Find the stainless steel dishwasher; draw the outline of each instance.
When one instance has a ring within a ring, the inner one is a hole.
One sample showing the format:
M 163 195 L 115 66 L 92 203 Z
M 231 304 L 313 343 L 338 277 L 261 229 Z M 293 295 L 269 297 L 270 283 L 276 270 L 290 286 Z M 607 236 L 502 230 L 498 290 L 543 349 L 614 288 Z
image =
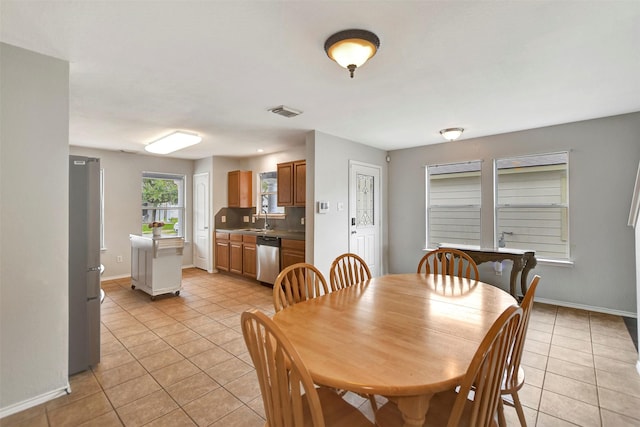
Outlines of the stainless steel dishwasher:
M 274 284 L 276 278 L 280 271 L 280 238 L 272 236 L 257 236 L 256 244 L 257 254 L 257 280 L 265 283 Z

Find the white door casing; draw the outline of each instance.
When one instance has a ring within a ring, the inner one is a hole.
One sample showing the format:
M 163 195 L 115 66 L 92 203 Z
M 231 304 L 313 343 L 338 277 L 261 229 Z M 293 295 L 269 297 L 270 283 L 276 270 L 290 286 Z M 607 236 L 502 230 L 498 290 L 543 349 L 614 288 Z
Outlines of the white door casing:
M 350 227 L 349 252 L 354 253 L 363 258 L 369 267 L 374 277 L 380 275 L 381 267 L 381 218 L 380 183 L 381 167 L 354 161 L 349 161 L 349 215 Z
M 211 249 L 209 223 L 209 173 L 201 173 L 194 175 L 194 242 L 194 264 L 196 268 L 203 269 L 207 271 L 211 271 Z

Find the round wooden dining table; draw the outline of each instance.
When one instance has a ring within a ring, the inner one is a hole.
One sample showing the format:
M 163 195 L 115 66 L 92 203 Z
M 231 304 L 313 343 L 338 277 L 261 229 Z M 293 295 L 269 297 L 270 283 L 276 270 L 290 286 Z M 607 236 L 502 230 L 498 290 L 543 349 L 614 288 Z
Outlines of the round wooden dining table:
M 396 402 L 403 416 L 405 426 L 422 426 L 433 394 L 453 388 L 460 383 L 479 344 L 493 323 L 506 308 L 517 303 L 512 296 L 497 287 L 478 281 L 445 276 L 418 274 L 394 274 L 374 278 L 359 284 L 293 305 L 276 313 L 273 319 L 295 346 L 316 383 L 326 386 L 360 393 L 381 395 Z

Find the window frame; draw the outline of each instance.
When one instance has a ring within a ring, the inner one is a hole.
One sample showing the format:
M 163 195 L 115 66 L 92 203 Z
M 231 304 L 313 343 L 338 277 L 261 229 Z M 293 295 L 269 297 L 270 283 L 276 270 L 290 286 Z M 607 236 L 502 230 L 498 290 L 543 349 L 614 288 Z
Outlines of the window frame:
M 264 197 L 270 195 L 275 197 L 275 208 L 278 212 L 268 212 L 268 218 L 284 218 L 286 213 L 284 206 L 278 206 L 277 193 L 277 171 L 266 171 L 257 173 L 257 182 L 258 186 L 256 206 L 255 218 L 260 218 L 264 216 L 262 209 L 263 204 L 262 203 Z M 263 175 L 267 174 L 273 174 L 273 179 L 275 179 L 276 184 L 275 191 L 262 192 L 262 183 Z
M 141 186 L 144 185 L 144 179 L 149 179 L 178 180 L 182 183 L 178 185 L 178 202 L 176 206 L 171 206 L 149 207 L 142 204 L 142 186 L 141 188 L 141 235 L 150 237 L 151 233 L 144 233 L 143 228 L 144 224 L 148 224 L 148 222 L 143 221 L 144 215 L 142 215 L 142 211 L 152 209 L 162 211 L 179 211 L 177 223 L 179 227 L 175 235 L 162 233 L 162 237 L 181 237 L 187 240 L 188 223 L 187 212 L 187 175 L 178 173 L 157 172 L 143 171 L 141 175 Z M 175 231 L 175 222 L 174 229 Z
M 446 163 L 425 165 L 425 247 L 428 249 L 436 249 L 431 247 L 430 237 L 431 225 L 431 211 L 433 207 L 431 201 L 431 177 L 430 168 L 447 167 L 452 167 L 459 166 L 464 168 L 464 165 L 477 165 L 477 170 L 461 171 L 458 173 L 466 173 L 477 172 L 480 181 L 478 189 L 479 193 L 478 198 L 479 204 L 455 205 L 438 205 L 435 207 L 448 208 L 454 208 L 467 207 L 477 209 L 479 217 L 478 220 L 478 235 L 479 245 L 473 245 L 465 242 L 464 245 L 480 249 L 482 241 L 482 213 L 483 209 L 482 200 L 482 182 L 483 178 L 482 171 L 483 160 L 475 159 L 477 160 L 469 160 Z M 453 242 L 439 242 L 442 243 L 450 243 L 461 244 Z
M 506 208 L 514 208 L 555 209 L 559 208 L 564 209 L 564 214 L 561 214 L 560 220 L 561 228 L 560 234 L 561 241 L 566 241 L 566 257 L 561 258 L 549 256 L 539 256 L 540 251 L 536 251 L 536 256 L 538 260 L 562 263 L 572 263 L 571 250 L 570 225 L 570 158 L 569 151 L 558 151 L 554 152 L 507 156 L 493 159 L 493 189 L 494 193 L 493 200 L 493 242 L 494 248 L 500 248 L 500 239 L 499 210 Z M 499 203 L 499 172 L 498 161 L 504 161 L 549 156 L 561 156 L 562 154 L 565 158 L 565 163 L 548 163 L 529 167 L 542 167 L 563 164 L 565 173 L 564 182 L 561 183 L 560 191 L 566 202 L 556 203 Z M 506 245 L 501 248 L 517 250 L 525 250 L 523 248 L 510 247 Z

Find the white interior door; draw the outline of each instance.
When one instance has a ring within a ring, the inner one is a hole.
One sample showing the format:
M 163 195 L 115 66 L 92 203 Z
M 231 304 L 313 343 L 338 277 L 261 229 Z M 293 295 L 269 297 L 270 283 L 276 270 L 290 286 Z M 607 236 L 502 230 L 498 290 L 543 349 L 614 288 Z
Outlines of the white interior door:
M 210 244 L 211 234 L 209 228 L 209 173 L 201 173 L 194 175 L 194 263 L 195 267 L 209 271 L 211 271 L 210 265 L 211 243 Z
M 380 189 L 380 167 L 374 166 L 350 160 L 349 201 L 350 238 L 349 251 L 358 255 L 364 259 L 369 267 L 373 276 L 379 276 L 381 269 L 380 246 L 381 242 Z

